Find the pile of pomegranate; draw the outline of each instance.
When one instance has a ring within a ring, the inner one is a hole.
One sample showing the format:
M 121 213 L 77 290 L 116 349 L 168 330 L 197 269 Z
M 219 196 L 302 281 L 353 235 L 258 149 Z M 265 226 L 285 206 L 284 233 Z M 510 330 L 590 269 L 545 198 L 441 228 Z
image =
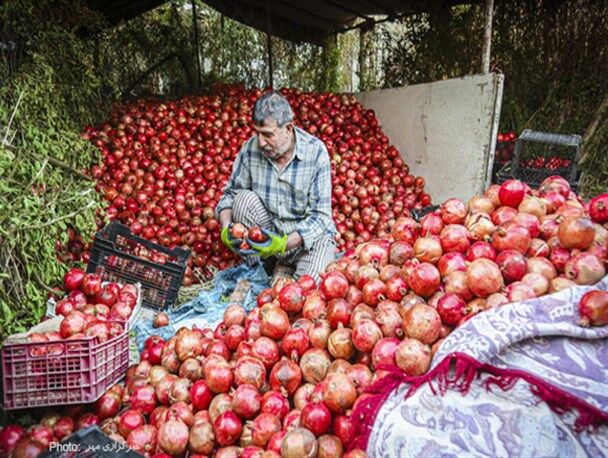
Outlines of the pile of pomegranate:
M 103 282 L 101 277 L 97 274 L 88 274 L 78 268 L 72 268 L 64 275 L 64 287 L 67 295 L 55 304 L 55 315 L 63 317 L 58 330 L 40 333 L 35 332 L 28 335 L 27 341 L 40 344 L 30 349 L 31 354 L 37 356 L 59 354 L 63 353 L 63 346 L 46 343 L 55 341 L 94 338 L 99 342 L 104 342 L 125 332 L 124 322 L 130 319 L 137 302 L 139 292 L 136 286 L 131 284 L 122 285 L 114 282 Z
M 90 315 L 113 321 L 125 321 L 129 320 L 137 304 L 138 293 L 137 286 L 130 284 L 121 285 L 115 282 L 103 282 L 100 275 L 93 273 L 86 273 L 78 268 L 72 268 L 64 275 L 64 288 L 68 294 L 56 303 L 55 310 L 56 315 L 67 317 L 73 312 L 78 311 L 86 315 Z
M 253 135 L 250 119 L 253 105 L 263 91 L 228 88 L 223 94 L 197 97 L 188 97 L 166 102 L 140 101 L 116 106 L 107 122 L 84 129 L 83 136 L 99 148 L 103 159 L 101 164 L 93 166 L 89 173 L 97 180 L 97 189 L 108 203 L 105 216 L 128 225 L 133 233 L 168 247 L 183 246 L 193 251 L 184 279 L 184 286 L 194 282 L 193 269 L 198 268 L 203 275 L 230 266 L 234 261 L 234 255 L 220 242 L 219 223 L 214 216 L 214 209 L 229 178 L 234 160 L 244 142 Z M 398 151 L 383 133 L 372 110 L 365 110 L 353 95 L 306 93 L 290 89 L 282 89 L 295 111 L 295 124 L 324 141 L 331 157 L 334 219 L 338 230 L 337 241 L 340 250 L 352 248 L 357 244 L 390 234 L 390 224 L 409 209 L 427 207 L 431 202 L 429 195 L 424 192 L 424 179 L 410 174 Z
M 386 237 L 359 244 L 326 269 L 318 286 L 309 275 L 294 281 L 283 278 L 257 297 L 257 308 L 247 314 L 240 304 L 231 304 L 225 311 L 222 322 L 214 329 L 181 328 L 169 341 L 153 335 L 146 341 L 140 363 L 129 368 L 124 386 L 114 386 L 87 412 L 73 408 L 69 415 L 50 414 L 28 432 L 11 425 L 0 431 L 0 447 L 43 448 L 53 439 L 63 437 L 67 425 L 73 429 L 95 422 L 113 438 L 148 456 L 285 457 L 366 457 L 363 450 L 349 450 L 357 433 L 353 414 L 367 387 L 386 376 L 388 367 L 396 365 L 407 375 L 416 376 L 428 371 L 433 355 L 449 333 L 480 312 L 512 302 L 530 299 L 577 285 L 592 285 L 603 277 L 608 260 L 608 193 L 584 203 L 561 177 L 549 177 L 537 191 L 516 180 L 489 187 L 484 196 L 475 196 L 466 203 L 452 198 L 417 222 L 407 215 L 397 218 Z M 605 292 L 590 292 L 581 301 L 579 308 L 582 325 L 605 325 L 608 319 L 608 297 Z

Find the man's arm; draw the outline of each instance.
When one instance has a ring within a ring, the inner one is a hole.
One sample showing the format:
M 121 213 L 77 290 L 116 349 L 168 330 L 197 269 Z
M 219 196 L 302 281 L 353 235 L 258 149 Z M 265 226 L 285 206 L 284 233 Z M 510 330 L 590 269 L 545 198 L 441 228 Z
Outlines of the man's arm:
M 311 213 L 308 218 L 298 225 L 296 232 L 289 235 L 288 242 L 288 248 L 291 240 L 294 244 L 300 242 L 294 234 L 298 235 L 306 250 L 311 248 L 312 244 L 320 238 L 331 223 L 332 216 L 331 203 L 331 195 L 332 191 L 331 178 L 331 167 L 328 153 L 324 145 L 322 145 L 318 155 L 318 161 L 319 166 L 313 178 L 309 192 L 309 203 L 311 207 Z
M 220 225 L 222 229 L 227 226 L 232 222 L 232 209 L 230 208 L 225 208 L 219 212 L 219 219 Z
M 300 246 L 303 244 L 303 239 L 299 233 L 296 230 L 288 235 L 287 241 L 286 250 L 287 251 Z

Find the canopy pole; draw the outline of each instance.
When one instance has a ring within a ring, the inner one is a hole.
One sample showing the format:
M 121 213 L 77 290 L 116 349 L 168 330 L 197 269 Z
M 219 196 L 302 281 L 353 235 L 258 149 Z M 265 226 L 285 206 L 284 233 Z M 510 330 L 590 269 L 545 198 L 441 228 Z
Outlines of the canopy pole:
M 490 70 L 491 48 L 492 27 L 493 15 L 493 0 L 485 0 L 484 23 L 483 44 L 482 49 L 481 74 L 488 74 Z
M 199 45 L 198 23 L 197 19 L 196 10 L 196 0 L 191 0 L 192 10 L 192 16 L 194 33 L 195 47 L 197 68 L 198 82 L 198 88 L 200 89 L 202 86 L 201 63 L 201 59 Z
M 266 34 L 267 38 L 267 45 L 268 73 L 268 86 L 272 89 L 274 85 L 273 80 L 273 68 L 272 45 L 272 39 L 271 35 L 268 33 Z
M 268 86 L 272 89 L 274 85 L 273 78 L 273 66 L 272 47 L 271 26 L 270 15 L 269 0 L 266 0 L 266 26 L 267 48 L 268 72 Z

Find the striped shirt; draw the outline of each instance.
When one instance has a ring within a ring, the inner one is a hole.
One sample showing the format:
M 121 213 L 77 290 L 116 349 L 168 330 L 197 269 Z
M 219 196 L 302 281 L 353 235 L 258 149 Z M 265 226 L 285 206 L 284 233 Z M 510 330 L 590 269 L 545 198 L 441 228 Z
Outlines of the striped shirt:
M 331 196 L 332 190 L 330 160 L 326 147 L 321 140 L 296 127 L 295 132 L 295 148 L 293 158 L 280 172 L 275 162 L 264 156 L 259 147 L 257 136 L 254 136 L 244 144 L 234 162 L 231 176 L 216 207 L 217 216 L 224 209 L 232 207 L 235 194 L 240 190 L 251 190 L 257 194 L 273 219 L 278 232 L 288 234 L 296 231 L 302 237 L 305 249 L 309 250 L 313 243 L 325 236 L 333 238 L 336 230 L 332 219 Z

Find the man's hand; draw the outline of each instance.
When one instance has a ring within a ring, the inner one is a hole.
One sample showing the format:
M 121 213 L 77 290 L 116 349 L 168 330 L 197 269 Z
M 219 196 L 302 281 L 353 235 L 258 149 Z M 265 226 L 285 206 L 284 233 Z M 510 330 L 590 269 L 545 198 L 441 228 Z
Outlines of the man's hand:
M 239 246 L 243 241 L 239 239 L 233 239 L 230 233 L 230 230 L 232 226 L 232 222 L 230 224 L 224 227 L 221 231 L 221 239 L 225 246 L 229 248 L 233 253 L 236 253 Z
M 237 254 L 242 257 L 248 255 L 253 254 L 257 254 L 255 250 L 249 249 L 242 249 L 243 241 L 242 239 L 237 239 L 233 238 L 230 232 L 233 225 L 233 223 L 231 223 L 222 229 L 221 234 L 221 239 L 225 246 L 227 246 L 233 253 Z
M 280 235 L 271 231 L 262 228 L 262 231 L 268 240 L 263 243 L 256 243 L 250 240 L 248 240 L 249 245 L 256 251 L 257 251 L 262 258 L 266 258 L 278 254 L 284 255 L 286 249 L 288 236 L 286 234 Z

